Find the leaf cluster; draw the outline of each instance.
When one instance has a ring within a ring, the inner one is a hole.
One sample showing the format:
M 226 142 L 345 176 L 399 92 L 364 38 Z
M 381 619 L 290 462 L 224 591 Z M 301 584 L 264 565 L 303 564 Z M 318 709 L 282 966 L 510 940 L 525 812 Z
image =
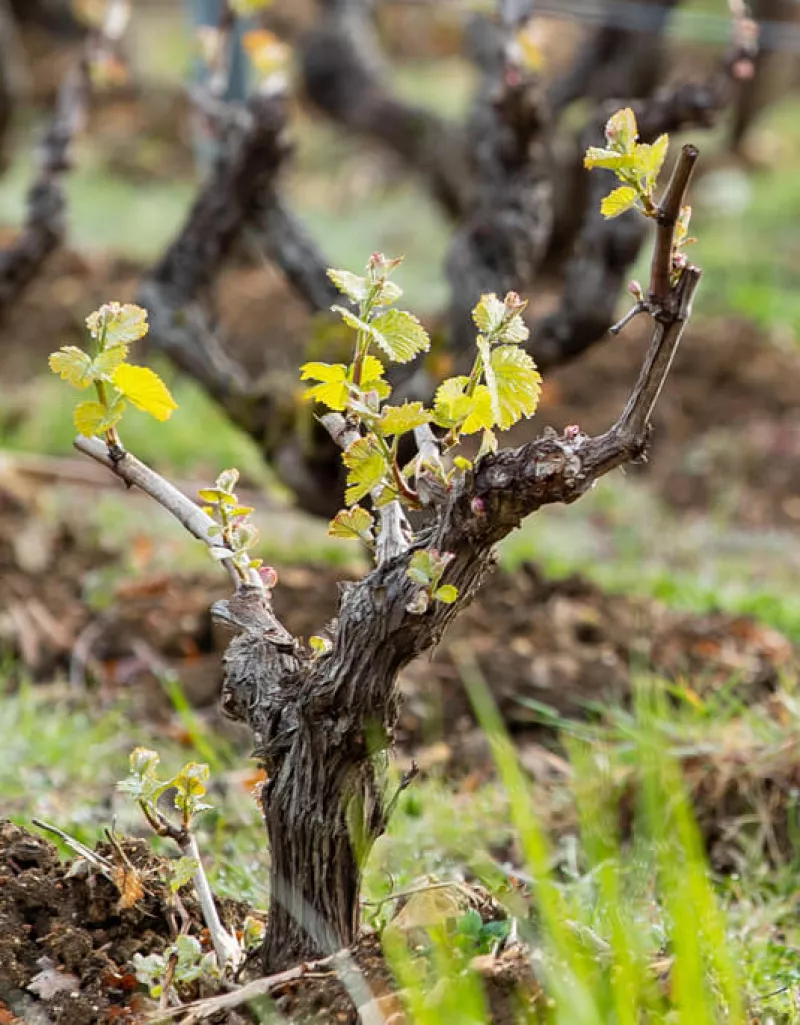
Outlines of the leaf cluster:
M 210 976 L 218 975 L 214 951 L 203 952 L 202 945 L 196 937 L 186 934 L 179 934 L 173 943 L 161 953 L 153 953 L 145 956 L 138 953 L 134 954 L 132 959 L 137 980 L 148 988 L 151 998 L 158 999 L 162 994 L 169 975 L 170 965 L 174 964 L 171 973 L 172 982 L 177 985 L 188 984 L 205 975 Z
M 174 777 L 164 779 L 159 777 L 157 769 L 160 758 L 157 752 L 143 747 L 138 747 L 131 753 L 129 761 L 129 775 L 117 784 L 117 788 L 138 802 L 145 816 L 157 832 L 164 832 L 161 824 L 162 816 L 158 806 L 161 798 L 167 791 L 174 790 L 173 801 L 174 807 L 181 815 L 181 828 L 188 829 L 194 816 L 204 811 L 211 810 L 212 806 L 203 800 L 209 775 L 209 766 L 203 763 L 187 762 Z M 184 883 L 179 881 L 177 888 Z
M 657 211 L 654 196 L 654 189 L 668 150 L 669 137 L 664 133 L 651 144 L 638 142 L 638 128 L 635 115 L 630 107 L 615 112 L 605 126 L 606 147 L 588 147 L 584 159 L 584 165 L 587 169 L 600 168 L 612 170 L 622 184 L 602 200 L 601 211 L 606 218 L 616 217 L 630 209 L 636 208 L 649 217 L 656 217 Z
M 103 305 L 86 319 L 89 341 L 88 352 L 76 346 L 63 346 L 49 356 L 50 369 L 78 390 L 94 387 L 96 398 L 79 403 L 74 412 L 75 427 L 80 434 L 105 436 L 110 445 L 118 445 L 116 427 L 129 403 L 160 421 L 166 421 L 177 406 L 165 384 L 152 369 L 128 363 L 130 345 L 144 337 L 148 329 L 146 311 L 135 305 L 112 302 Z
M 469 460 L 457 455 L 448 471 L 441 462 L 416 460 L 402 468 L 398 455 L 403 437 L 421 428 L 444 432 L 439 440 L 444 454 L 456 448 L 463 435 L 483 434 L 478 459 L 497 448 L 495 429 L 505 430 L 537 410 L 542 380 L 530 355 L 521 347 L 529 333 L 522 316 L 526 304 L 513 292 L 502 300 L 493 294 L 484 295 L 472 313 L 478 331 L 476 356 L 470 373 L 445 380 L 437 390 L 432 407 L 416 401 L 390 405 L 391 386 L 386 379 L 387 363 L 407 363 L 430 350 L 429 333 L 413 314 L 395 307 L 403 292 L 390 277 L 401 261 L 375 252 L 361 275 L 345 270 L 329 270 L 329 277 L 350 303 L 332 307 L 355 333 L 351 363 L 307 362 L 301 369 L 301 380 L 309 382 L 304 397 L 344 416 L 357 435 L 342 453 L 347 472 L 346 509 L 339 512 L 330 525 L 330 535 L 375 545 L 374 518 L 360 503 L 368 497 L 376 509 L 396 500 L 407 508 L 420 508 L 422 503 L 416 485 L 421 474 L 434 479 L 439 488 L 447 490 L 472 467 Z M 445 601 L 454 589 L 440 588 L 433 576 L 424 583 L 431 595 Z
M 241 504 L 234 490 L 239 478 L 239 470 L 232 468 L 223 471 L 218 477 L 213 488 L 200 489 L 197 494 L 203 502 L 203 511 L 216 522 L 208 531 L 209 538 L 220 539 L 210 549 L 211 556 L 218 561 L 230 559 L 238 575 L 246 582 L 253 571 L 258 573 L 265 588 L 272 589 L 277 582 L 277 574 L 272 567 L 264 566 L 262 559 L 251 557 L 250 550 L 258 540 L 259 532 L 251 518 L 255 508 Z

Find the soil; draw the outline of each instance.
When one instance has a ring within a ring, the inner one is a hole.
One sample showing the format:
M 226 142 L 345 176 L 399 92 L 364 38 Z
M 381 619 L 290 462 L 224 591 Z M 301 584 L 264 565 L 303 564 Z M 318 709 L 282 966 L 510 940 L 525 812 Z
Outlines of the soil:
M 181 925 L 208 946 L 198 906 L 190 886 L 179 890 L 180 906 L 170 899 L 165 860 L 154 856 L 145 840 L 121 838 L 114 844 L 99 844 L 96 852 L 113 863 L 119 885 L 81 859 L 62 863 L 53 844 L 7 821 L 0 821 L 0 1021 L 55 1025 L 129 1025 L 140 1020 L 147 1007 L 133 971 L 132 954 L 162 953 L 173 941 Z M 247 908 L 231 901 L 219 901 L 220 914 L 228 928 L 241 928 Z M 125 887 L 135 876 L 144 890 L 136 901 L 124 899 Z M 207 995 L 187 988 L 183 997 Z
M 179 927 L 210 947 L 190 885 L 179 890 L 180 903 L 176 906 L 165 883 L 168 862 L 152 854 L 145 840 L 122 838 L 98 845 L 95 853 L 112 862 L 115 882 L 80 857 L 62 863 L 54 846 L 42 837 L 0 819 L 0 1021 L 6 1025 L 26 1023 L 54 1025 L 135 1025 L 156 1008 L 136 979 L 133 954 L 162 954 L 174 940 Z M 272 990 L 273 1006 L 292 1021 L 320 1025 L 362 1022 L 345 985 L 342 972 L 325 966 Z M 474 957 L 471 962 L 482 975 L 494 1025 L 511 1025 L 520 999 L 534 1004 L 541 992 L 532 975 L 530 959 L 512 946 L 496 955 Z M 368 930 L 350 952 L 350 966 L 361 990 L 387 1021 L 400 1025 L 406 1020 L 377 936 Z M 179 986 L 178 994 L 184 1003 L 217 995 L 221 988 L 208 977 L 201 982 Z M 240 929 L 249 909 L 232 901 L 218 901 L 222 920 L 229 929 Z M 245 1007 L 218 1013 L 205 1020 L 232 1025 L 255 1021 Z M 485 922 L 498 917 L 498 904 L 476 890 L 474 905 Z M 133 900 L 125 900 L 126 884 L 135 876 L 143 892 Z M 257 974 L 257 959 L 251 959 L 250 974 Z M 408 931 L 408 941 L 417 944 L 413 931 Z
M 460 748 L 475 726 L 460 678 L 464 658 L 474 659 L 492 690 L 507 724 L 514 731 L 525 731 L 542 719 L 541 704 L 557 715 L 582 716 L 599 702 L 624 702 L 630 693 L 632 671 L 650 670 L 670 679 L 690 678 L 698 691 L 732 684 L 750 701 L 766 696 L 797 658 L 793 647 L 781 634 L 746 617 L 716 613 L 701 616 L 669 610 L 653 600 L 609 594 L 580 576 L 546 580 L 534 565 L 525 565 L 513 574 L 500 572 L 458 619 L 431 658 L 416 660 L 401 676 L 404 704 L 397 737 L 406 750 L 445 740 L 452 769 L 471 756 Z M 150 717 L 167 717 L 171 711 L 159 680 L 167 668 L 177 672 L 187 696 L 197 707 L 214 709 L 220 693 L 220 657 L 229 637 L 212 626 L 208 607 L 228 593 L 225 579 L 215 574 L 122 573 L 117 554 L 99 549 L 97 536 L 74 515 L 44 524 L 34 511 L 43 494 L 12 496 L 0 476 L 0 645 L 29 676 L 45 681 L 67 673 L 76 688 L 96 684 L 111 699 L 120 687 L 132 688 Z M 307 639 L 332 619 L 343 571 L 328 567 L 278 566 L 280 584 L 275 593 L 276 612 L 294 634 Z M 92 608 L 85 586 L 90 572 L 118 569 L 109 577 L 110 597 L 101 613 Z M 78 491 L 67 505 L 78 511 L 88 498 Z

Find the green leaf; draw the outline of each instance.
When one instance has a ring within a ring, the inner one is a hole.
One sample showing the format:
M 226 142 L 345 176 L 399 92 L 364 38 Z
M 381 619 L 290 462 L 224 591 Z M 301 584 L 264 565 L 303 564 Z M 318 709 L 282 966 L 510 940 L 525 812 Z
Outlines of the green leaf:
M 137 305 L 112 302 L 104 305 L 87 317 L 86 324 L 92 336 L 97 340 L 105 333 L 106 347 L 110 347 L 128 344 L 141 338 L 148 332 L 147 312 Z
M 388 357 L 399 364 L 408 362 L 421 352 L 428 351 L 430 344 L 429 336 L 417 318 L 409 312 L 398 310 L 388 310 L 373 320 L 369 326 L 370 336 Z
M 615 189 L 602 200 L 601 205 L 601 214 L 608 219 L 614 218 L 631 209 L 635 204 L 639 194 L 637 190 L 629 186 L 622 186 Z
M 625 153 L 631 152 L 638 137 L 638 129 L 636 120 L 633 110 L 629 107 L 617 111 L 608 120 L 605 127 L 605 134 L 608 145 Z
M 175 893 L 191 881 L 198 867 L 197 859 L 187 856 L 185 856 L 170 862 L 170 881 L 169 879 L 170 890 Z
M 634 154 L 622 154 L 608 149 L 596 147 L 589 147 L 584 157 L 584 167 L 588 169 L 601 168 L 617 171 L 635 169 L 636 161 Z
M 149 368 L 123 363 L 117 367 L 112 376 L 113 385 L 135 406 L 160 421 L 168 420 L 177 406 L 167 387 L 158 375 Z
M 458 596 L 458 589 L 452 585 L 447 584 L 440 587 L 434 592 L 434 598 L 437 600 L 446 604 L 453 604 L 456 600 Z
M 406 402 L 399 406 L 387 406 L 383 409 L 381 418 L 378 422 L 378 428 L 382 434 L 386 436 L 401 435 L 417 427 L 430 422 L 430 413 L 424 407 L 422 402 Z
M 91 359 L 87 353 L 75 346 L 64 346 L 49 356 L 48 362 L 51 370 L 78 389 L 84 389 L 94 382 L 94 372 Z
M 374 518 L 368 511 L 359 506 L 355 506 L 351 509 L 341 510 L 336 515 L 329 525 L 328 536 L 352 540 L 371 540 Z
M 459 426 L 469 414 L 473 406 L 473 400 L 464 393 L 469 380 L 466 376 L 458 376 L 444 380 L 437 390 L 434 401 L 434 422 L 439 426 L 447 428 Z
M 391 393 L 391 386 L 383 379 L 385 369 L 380 359 L 373 355 L 366 355 L 362 367 L 361 389 L 363 393 L 375 392 L 380 399 L 386 399 Z
M 419 550 L 414 552 L 410 561 L 407 571 L 407 576 L 414 582 L 426 587 L 430 586 L 437 574 L 437 567 L 433 556 L 431 552 L 427 550 Z
M 521 348 L 509 346 L 500 346 L 491 351 L 489 364 L 483 366 L 491 396 L 494 424 L 502 429 L 507 429 L 522 418 L 533 416 L 540 400 L 542 379 L 531 356 Z
M 128 345 L 121 344 L 108 347 L 95 358 L 92 364 L 92 372 L 95 379 L 100 379 L 111 380 L 114 372 L 126 360 L 129 349 Z
M 320 362 L 305 363 L 301 368 L 301 380 L 314 380 L 320 383 L 308 388 L 303 396 L 306 400 L 319 402 L 336 411 L 341 411 L 346 407 L 349 396 L 349 391 L 347 383 L 347 367 L 342 364 L 328 364 Z
M 360 303 L 367 297 L 369 286 L 366 278 L 345 270 L 327 269 L 327 275 L 339 291 L 355 302 Z
M 472 312 L 473 320 L 480 331 L 486 335 L 490 335 L 497 331 L 508 312 L 506 306 L 494 293 L 482 295 L 480 300 Z
M 472 397 L 470 411 L 460 428 L 464 434 L 471 434 L 492 427 L 494 423 L 494 413 L 492 407 L 492 397 L 489 388 L 482 384 L 476 387 Z
M 326 653 L 332 649 L 332 643 L 330 640 L 317 635 L 312 635 L 309 639 L 309 645 L 312 651 L 317 655 L 321 655 Z
M 368 494 L 374 488 L 381 483 L 388 469 L 386 458 L 376 439 L 372 435 L 356 440 L 344 451 L 343 460 L 349 471 L 347 478 L 346 502 L 349 507 Z
M 79 404 L 74 411 L 73 418 L 77 432 L 85 436 L 101 435 L 116 425 L 120 420 L 125 407 L 124 401 L 118 401 L 108 408 L 99 402 L 95 401 L 87 401 Z
M 648 188 L 652 188 L 655 184 L 666 157 L 669 143 L 669 135 L 663 134 L 651 144 L 638 144 L 634 151 L 637 173 L 644 176 Z

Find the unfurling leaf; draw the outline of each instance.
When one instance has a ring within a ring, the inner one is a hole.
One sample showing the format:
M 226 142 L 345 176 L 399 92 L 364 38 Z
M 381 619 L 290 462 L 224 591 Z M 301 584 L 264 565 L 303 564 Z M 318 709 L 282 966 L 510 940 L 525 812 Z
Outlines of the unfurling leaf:
M 436 588 L 440 579 L 446 568 L 455 556 L 450 552 L 440 553 L 434 549 L 422 549 L 414 552 L 411 558 L 407 571 L 407 575 L 412 581 L 428 588 Z
M 355 302 L 360 303 L 365 299 L 368 293 L 369 286 L 365 277 L 353 273 L 346 270 L 328 269 L 327 275 L 339 291 Z
M 165 384 L 157 374 L 149 368 L 122 363 L 112 374 L 112 383 L 133 405 L 160 421 L 168 420 L 177 406 Z
M 457 376 L 446 380 L 438 387 L 434 401 L 434 421 L 439 426 L 447 428 L 456 427 L 461 424 L 469 414 L 473 406 L 473 399 L 464 393 L 468 383 L 468 378 L 464 376 Z
M 662 134 L 651 144 L 638 144 L 635 149 L 636 165 L 637 172 L 645 178 L 646 189 L 650 190 L 655 184 L 659 173 L 663 165 L 667 152 L 669 141 L 668 135 Z
M 500 326 L 507 313 L 506 305 L 493 293 L 482 295 L 480 300 L 472 312 L 473 320 L 480 331 L 486 335 L 493 334 Z
M 374 518 L 368 511 L 359 506 L 355 506 L 351 509 L 341 510 L 330 523 L 328 531 L 329 536 L 352 540 L 371 541 Z
M 233 467 L 222 471 L 218 476 L 215 482 L 217 489 L 232 495 L 233 489 L 239 481 L 239 472 L 237 468 Z
M 634 170 L 636 163 L 635 156 L 631 154 L 620 153 L 613 150 L 596 147 L 588 147 L 584 157 L 584 167 L 588 169 L 599 168 L 617 171 Z
M 488 366 L 484 365 L 484 371 L 491 396 L 494 424 L 502 429 L 507 429 L 522 418 L 530 417 L 536 412 L 541 392 L 541 377 L 531 356 L 520 347 L 502 346 L 492 349 Z
M 125 407 L 124 401 L 120 400 L 107 407 L 96 401 L 88 401 L 80 403 L 76 408 L 73 415 L 74 424 L 78 432 L 86 437 L 103 434 L 116 425 L 120 420 Z
M 143 337 L 148 332 L 147 311 L 133 304 L 121 304 L 115 301 L 104 305 L 87 317 L 86 324 L 93 338 L 100 339 L 105 331 L 105 347 L 129 344 Z
M 677 219 L 674 231 L 674 245 L 677 249 L 686 244 L 690 241 L 687 237 L 693 208 L 689 205 L 684 205 L 681 209 L 680 213 Z
M 311 362 L 304 364 L 301 368 L 301 380 L 313 380 L 319 383 L 308 388 L 304 394 L 306 400 L 319 402 L 336 411 L 340 411 L 344 409 L 348 401 L 349 393 L 347 382 L 347 368 L 342 364 L 328 364 L 321 362 Z
M 609 146 L 625 153 L 631 152 L 638 138 L 638 129 L 635 115 L 631 108 L 625 108 L 615 112 L 606 123 L 605 130 L 606 140 Z
M 427 550 L 418 550 L 413 553 L 407 572 L 407 576 L 414 582 L 427 587 L 431 585 L 436 575 L 436 567 L 432 553 Z
M 478 385 L 471 396 L 464 393 L 469 382 L 467 377 L 461 376 L 445 380 L 437 390 L 434 402 L 434 421 L 439 427 L 454 428 L 465 434 L 475 433 L 485 427 L 491 427 L 493 423 L 490 393 L 485 385 Z
M 131 753 L 129 757 L 129 764 L 130 772 L 138 775 L 153 774 L 160 760 L 160 756 L 156 751 L 142 747 L 137 747 Z
M 384 453 L 374 435 L 355 440 L 343 453 L 343 460 L 348 469 L 347 487 L 345 499 L 348 506 L 353 504 L 365 496 L 382 481 L 388 467 Z
M 628 186 L 622 186 L 613 190 L 610 194 L 603 198 L 601 205 L 601 214 L 608 219 L 612 219 L 633 208 L 638 197 L 638 193 L 635 188 Z
M 459 593 L 457 588 L 452 585 L 447 584 L 440 587 L 434 592 L 434 598 L 437 600 L 446 604 L 453 604 L 457 599 Z
M 318 656 L 329 652 L 333 646 L 330 640 L 317 635 L 312 635 L 309 639 L 309 646 L 314 654 Z
M 428 350 L 430 346 L 430 339 L 425 329 L 414 315 L 405 311 L 390 309 L 375 318 L 370 325 L 370 336 L 388 357 L 398 363 L 407 363 L 420 353 Z
M 87 353 L 75 346 L 64 346 L 50 355 L 48 361 L 51 370 L 73 386 L 79 389 L 85 389 L 94 382 L 94 372 L 91 359 Z
M 406 402 L 401 406 L 387 406 L 383 408 L 381 419 L 378 422 L 378 428 L 382 434 L 386 436 L 401 435 L 418 427 L 430 422 L 430 412 L 426 410 L 421 402 Z

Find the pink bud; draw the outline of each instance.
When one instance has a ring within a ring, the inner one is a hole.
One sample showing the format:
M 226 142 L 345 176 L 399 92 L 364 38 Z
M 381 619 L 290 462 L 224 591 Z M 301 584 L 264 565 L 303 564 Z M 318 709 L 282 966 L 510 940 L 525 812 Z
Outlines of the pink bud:
M 480 496 L 474 496 L 471 501 L 471 509 L 474 515 L 480 516 L 485 514 L 485 502 Z
M 573 424 L 565 427 L 564 432 L 564 438 L 568 440 L 575 440 L 580 436 L 581 432 L 579 425 Z
M 638 300 L 641 300 L 643 295 L 641 284 L 637 280 L 633 279 L 628 283 L 627 291 Z
M 271 590 L 275 587 L 278 581 L 278 575 L 275 569 L 270 566 L 264 566 L 259 569 L 259 574 L 266 589 Z

